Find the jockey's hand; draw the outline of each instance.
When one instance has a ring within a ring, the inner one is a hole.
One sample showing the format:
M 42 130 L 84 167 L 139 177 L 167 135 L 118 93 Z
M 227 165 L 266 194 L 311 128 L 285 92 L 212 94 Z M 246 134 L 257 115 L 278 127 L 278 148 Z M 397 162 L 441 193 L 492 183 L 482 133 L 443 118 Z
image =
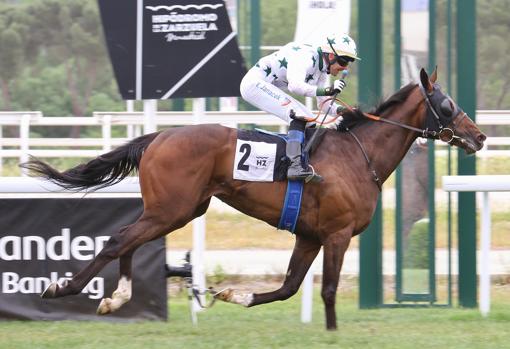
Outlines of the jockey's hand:
M 345 88 L 346 84 L 346 82 L 342 79 L 337 79 L 339 80 L 335 80 L 333 84 L 333 88 L 332 88 L 335 94 L 337 94 L 341 93 L 344 88 Z
M 341 105 L 339 106 L 338 106 L 336 110 L 336 114 L 339 116 L 342 116 L 344 112 L 348 110 L 347 108 Z

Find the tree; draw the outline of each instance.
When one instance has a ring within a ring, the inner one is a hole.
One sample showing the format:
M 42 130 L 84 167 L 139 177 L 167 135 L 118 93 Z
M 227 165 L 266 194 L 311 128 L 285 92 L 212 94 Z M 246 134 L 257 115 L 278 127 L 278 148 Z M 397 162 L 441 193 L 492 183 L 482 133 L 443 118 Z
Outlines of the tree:
M 11 99 L 10 86 L 15 78 L 18 76 L 23 66 L 23 48 L 22 31 L 23 25 L 17 21 L 17 17 L 18 12 L 9 7 L 0 8 L 0 85 L 2 93 L 3 110 L 11 110 Z

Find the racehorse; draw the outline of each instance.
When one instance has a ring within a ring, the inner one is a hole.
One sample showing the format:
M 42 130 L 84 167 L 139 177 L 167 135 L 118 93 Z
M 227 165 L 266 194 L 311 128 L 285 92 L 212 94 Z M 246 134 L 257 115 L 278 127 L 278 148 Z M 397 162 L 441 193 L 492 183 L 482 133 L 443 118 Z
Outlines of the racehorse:
M 344 114 L 343 131 L 330 129 L 324 132 L 320 144 L 311 155 L 311 163 L 324 178 L 324 182 L 305 185 L 300 215 L 295 232 L 295 244 L 283 285 L 279 289 L 265 293 L 243 293 L 230 288 L 216 294 L 216 298 L 248 307 L 289 298 L 296 293 L 304 277 L 319 251 L 323 247 L 323 271 L 321 295 L 325 305 L 326 328 L 333 331 L 337 326 L 335 307 L 337 287 L 344 256 L 352 237 L 358 235 L 368 226 L 375 209 L 381 186 L 395 169 L 418 136 L 443 140 L 465 150 L 468 155 L 481 149 L 486 137 L 449 96 L 444 93 L 436 82 L 437 70 L 430 76 L 422 68 L 419 82 L 407 85 L 377 107 L 371 115 L 352 109 Z M 136 222 L 113 234 L 101 252 L 81 271 L 61 285 L 52 282 L 41 296 L 46 299 L 78 294 L 105 265 L 116 258 L 120 258 L 120 277 L 117 289 L 110 298 L 104 298 L 98 308 L 99 315 L 116 311 L 131 298 L 131 265 L 133 253 L 143 244 L 172 232 L 205 213 L 213 196 L 246 214 L 277 227 L 287 186 L 287 182 L 248 182 L 233 179 L 233 166 L 236 149 L 237 130 L 217 125 L 196 125 L 171 129 L 142 136 L 88 162 L 61 172 L 34 158 L 21 166 L 65 188 L 73 190 L 106 187 L 123 179 L 133 171 L 138 170 L 144 209 L 142 214 Z

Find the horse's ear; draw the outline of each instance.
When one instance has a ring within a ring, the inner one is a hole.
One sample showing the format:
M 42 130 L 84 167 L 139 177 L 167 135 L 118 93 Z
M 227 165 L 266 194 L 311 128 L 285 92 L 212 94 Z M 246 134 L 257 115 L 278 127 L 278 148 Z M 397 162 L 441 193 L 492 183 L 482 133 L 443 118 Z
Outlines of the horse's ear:
M 433 83 L 435 83 L 437 79 L 437 65 L 436 65 L 433 72 L 430 77 L 430 81 Z
M 420 71 L 420 78 L 422 86 L 424 87 L 426 91 L 430 93 L 431 92 L 433 91 L 433 87 L 428 75 L 424 69 L 422 68 Z

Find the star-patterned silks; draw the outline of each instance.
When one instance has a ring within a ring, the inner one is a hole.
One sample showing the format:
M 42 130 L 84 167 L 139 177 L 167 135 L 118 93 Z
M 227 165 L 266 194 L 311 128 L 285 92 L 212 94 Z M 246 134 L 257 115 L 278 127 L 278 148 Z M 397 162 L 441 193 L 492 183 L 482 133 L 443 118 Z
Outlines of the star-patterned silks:
M 337 44 L 336 43 L 336 39 L 334 38 L 327 38 L 328 44 L 333 45 Z
M 344 43 L 350 44 L 350 38 L 346 36 L 345 35 L 342 39 Z
M 260 67 L 256 68 L 261 79 L 267 82 L 285 90 L 285 87 L 289 85 L 289 80 L 296 82 L 296 87 L 300 90 L 296 94 L 300 94 L 302 90 L 309 90 L 308 94 L 313 93 L 315 90 L 311 87 L 303 84 L 315 86 L 324 80 L 326 73 L 324 69 L 324 61 L 321 48 L 305 44 L 293 43 L 269 55 L 261 58 L 258 63 Z M 341 41 L 341 37 L 337 37 L 336 42 Z

